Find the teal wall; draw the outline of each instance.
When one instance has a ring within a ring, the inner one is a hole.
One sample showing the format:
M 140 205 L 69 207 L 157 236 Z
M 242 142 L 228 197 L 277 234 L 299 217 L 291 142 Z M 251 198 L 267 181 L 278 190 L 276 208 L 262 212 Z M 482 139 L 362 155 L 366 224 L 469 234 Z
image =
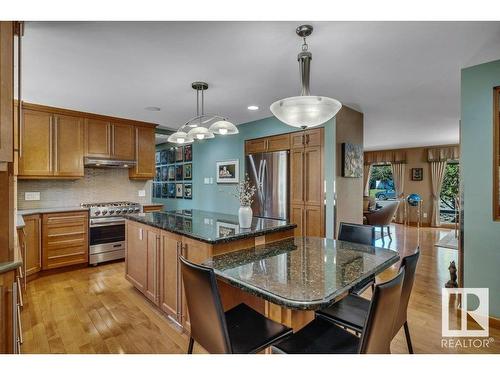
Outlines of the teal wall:
M 490 306 L 490 315 L 500 318 L 500 222 L 495 222 L 492 215 L 493 155 L 493 87 L 500 86 L 500 61 L 495 61 L 461 70 L 461 173 L 464 201 L 464 286 L 489 288 Z
M 240 169 L 240 179 L 244 178 L 244 140 L 291 132 L 295 129 L 284 124 L 274 117 L 264 119 L 239 125 L 239 134 L 225 137 L 217 136 L 213 139 L 193 143 L 193 200 L 177 199 L 152 199 L 156 203 L 164 203 L 167 209 L 186 209 L 193 208 L 231 214 L 237 214 L 239 204 L 236 198 L 231 195 L 237 185 L 231 184 L 225 185 L 216 183 L 216 161 L 239 159 Z M 325 177 L 329 183 L 327 187 L 327 227 L 333 228 L 333 216 L 328 219 L 328 215 L 333 215 L 333 191 L 334 167 L 335 163 L 334 156 L 334 133 L 335 121 L 331 120 L 325 124 L 325 152 Z M 204 177 L 213 177 L 213 184 L 204 184 Z M 168 147 L 166 145 L 160 145 L 159 149 Z

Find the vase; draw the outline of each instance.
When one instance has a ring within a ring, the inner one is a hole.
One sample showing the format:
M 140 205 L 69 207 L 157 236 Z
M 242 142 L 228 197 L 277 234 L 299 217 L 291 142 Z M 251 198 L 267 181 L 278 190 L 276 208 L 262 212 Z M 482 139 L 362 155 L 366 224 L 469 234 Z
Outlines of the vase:
M 241 206 L 238 211 L 239 223 L 240 228 L 249 228 L 251 227 L 253 214 L 252 209 L 250 206 Z

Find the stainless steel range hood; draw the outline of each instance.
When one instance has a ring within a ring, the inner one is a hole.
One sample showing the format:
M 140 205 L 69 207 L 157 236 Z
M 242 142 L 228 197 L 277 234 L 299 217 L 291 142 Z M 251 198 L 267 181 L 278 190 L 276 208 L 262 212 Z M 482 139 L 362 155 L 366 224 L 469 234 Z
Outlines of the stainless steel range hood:
M 136 165 L 136 160 L 120 160 L 101 158 L 97 158 L 85 157 L 84 162 L 85 167 L 108 168 L 130 168 Z

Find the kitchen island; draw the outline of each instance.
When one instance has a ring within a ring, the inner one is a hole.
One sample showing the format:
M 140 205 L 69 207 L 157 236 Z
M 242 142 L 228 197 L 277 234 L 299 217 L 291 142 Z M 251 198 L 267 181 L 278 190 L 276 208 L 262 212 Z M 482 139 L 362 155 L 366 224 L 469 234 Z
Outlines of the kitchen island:
M 190 330 L 189 317 L 185 301 L 178 257 L 182 256 L 191 261 L 200 264 L 215 256 L 245 249 L 249 249 L 293 237 L 295 225 L 280 220 L 253 218 L 251 227 L 247 229 L 239 228 L 237 216 L 198 210 L 179 210 L 125 215 L 126 221 L 126 279 L 147 298 L 165 313 L 169 318 L 186 331 Z M 264 306 L 262 300 L 240 289 L 220 281 L 220 291 L 225 309 L 230 308 L 243 301 L 260 311 Z

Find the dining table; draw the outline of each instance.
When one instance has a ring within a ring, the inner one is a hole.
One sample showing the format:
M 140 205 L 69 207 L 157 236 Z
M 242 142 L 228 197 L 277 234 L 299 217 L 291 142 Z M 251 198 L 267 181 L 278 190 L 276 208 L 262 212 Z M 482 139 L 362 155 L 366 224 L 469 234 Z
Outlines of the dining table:
M 226 309 L 239 302 L 244 302 L 268 317 L 295 329 L 299 329 L 314 318 L 314 311 L 329 306 L 345 296 L 349 291 L 384 271 L 399 261 L 399 253 L 394 250 L 331 239 L 316 237 L 293 237 L 288 239 L 214 256 L 205 261 L 204 265 L 212 268 L 217 277 L 221 296 Z

